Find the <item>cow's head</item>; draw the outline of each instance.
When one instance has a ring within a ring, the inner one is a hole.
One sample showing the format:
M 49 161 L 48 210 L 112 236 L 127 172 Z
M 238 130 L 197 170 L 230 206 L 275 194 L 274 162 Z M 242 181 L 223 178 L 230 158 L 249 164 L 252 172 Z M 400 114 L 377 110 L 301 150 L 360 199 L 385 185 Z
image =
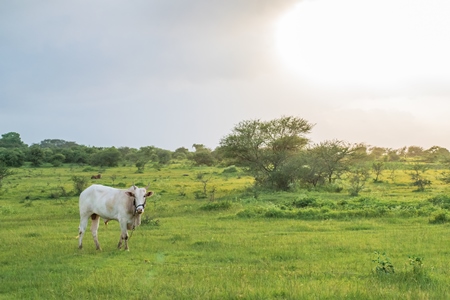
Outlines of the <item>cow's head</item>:
M 146 199 L 147 197 L 151 197 L 153 194 L 152 190 L 147 192 L 148 185 L 146 188 L 139 188 L 133 185 L 133 186 L 129 188 L 126 192 L 126 193 L 130 198 L 130 204 L 132 205 L 132 209 L 133 215 L 136 214 L 142 214 L 144 211 L 146 204 Z

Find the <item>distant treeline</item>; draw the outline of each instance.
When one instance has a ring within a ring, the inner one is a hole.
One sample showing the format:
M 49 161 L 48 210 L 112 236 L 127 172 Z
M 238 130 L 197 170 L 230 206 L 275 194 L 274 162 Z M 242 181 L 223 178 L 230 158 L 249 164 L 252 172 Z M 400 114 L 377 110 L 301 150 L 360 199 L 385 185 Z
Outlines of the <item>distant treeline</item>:
M 319 186 L 330 186 L 343 177 L 353 180 L 358 189 L 363 186 L 370 173 L 374 173 L 376 181 L 382 171 L 396 162 L 414 162 L 415 176 L 414 182 L 419 182 L 422 187 L 430 183 L 418 175 L 425 173 L 426 168 L 417 164 L 438 163 L 449 171 L 445 173 L 444 179 L 450 183 L 450 152 L 445 148 L 437 146 L 425 149 L 419 146 L 412 146 L 395 149 L 349 143 L 338 140 L 330 140 L 314 144 L 306 136 L 312 129 L 314 125 L 303 119 L 295 117 L 284 117 L 270 121 L 250 120 L 241 122 L 232 129 L 231 133 L 221 139 L 219 147 L 213 150 L 207 148 L 202 144 L 194 144 L 191 151 L 184 147 L 171 151 L 151 146 L 142 147 L 138 149 L 127 147 L 90 147 L 58 139 L 46 139 L 39 143 L 29 146 L 23 143 L 18 133 L 10 132 L 2 135 L 0 142 L 0 167 L 20 167 L 27 163 L 37 167 L 47 164 L 58 166 L 65 164 L 76 164 L 96 166 L 101 168 L 125 165 L 134 165 L 138 172 L 143 172 L 146 166 L 165 165 L 175 160 L 191 160 L 193 165 L 211 166 L 215 165 L 228 166 L 233 165 L 244 168 L 255 180 L 256 185 L 277 190 L 288 190 L 296 186 L 307 186 L 315 188 Z
M 47 163 L 58 167 L 64 163 L 73 164 L 84 164 L 103 167 L 112 167 L 124 164 L 132 164 L 143 169 L 148 162 L 163 164 L 167 164 L 173 159 L 179 160 L 184 159 L 192 160 L 194 164 L 210 166 L 223 163 L 225 159 L 220 146 L 213 150 L 207 148 L 202 144 L 193 144 L 192 151 L 182 146 L 174 151 L 167 150 L 152 146 L 146 146 L 138 149 L 127 147 L 100 147 L 80 145 L 75 142 L 58 139 L 46 139 L 37 144 L 29 146 L 22 141 L 19 133 L 10 132 L 1 135 L 0 144 L 0 163 L 10 167 L 22 167 L 27 161 L 35 168 Z M 403 161 L 408 158 L 417 158 L 425 162 L 435 162 L 450 159 L 450 151 L 437 145 L 427 149 L 418 146 L 407 146 L 397 149 L 387 148 L 357 144 L 360 152 L 364 152 L 370 160 L 381 160 L 388 162 Z M 331 149 L 334 145 L 329 145 Z
M 13 132 L 2 134 L 0 141 L 0 164 L 9 167 L 20 167 L 29 162 L 34 167 L 38 167 L 46 164 L 50 164 L 54 166 L 59 166 L 63 164 L 83 164 L 102 167 L 113 167 L 121 165 L 134 165 L 140 170 L 144 169 L 147 163 L 167 164 L 173 159 L 185 159 L 192 160 L 195 164 L 211 166 L 221 159 L 215 157 L 215 153 L 201 144 L 193 144 L 193 153 L 186 148 L 181 147 L 173 151 L 171 151 L 151 146 L 142 147 L 138 149 L 127 147 L 100 147 L 80 145 L 75 142 L 58 139 L 46 139 L 37 144 L 33 144 L 29 146 L 22 141 L 19 133 Z

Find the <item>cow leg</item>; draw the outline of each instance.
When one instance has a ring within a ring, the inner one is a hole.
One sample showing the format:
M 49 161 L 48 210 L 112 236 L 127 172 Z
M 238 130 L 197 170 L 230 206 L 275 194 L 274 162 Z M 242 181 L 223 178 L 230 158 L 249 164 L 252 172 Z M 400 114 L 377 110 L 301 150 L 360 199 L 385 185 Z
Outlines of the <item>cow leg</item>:
M 80 217 L 79 234 L 79 249 L 82 249 L 82 241 L 88 222 L 88 216 L 82 216 Z
M 127 226 L 127 222 L 125 221 L 121 222 L 120 221 L 121 233 L 120 239 L 118 245 L 118 249 L 121 249 L 122 243 L 124 241 L 125 248 L 123 249 L 128 250 L 128 239 Z
M 97 250 L 101 250 L 100 243 L 99 245 L 98 238 L 98 229 L 99 225 L 100 217 L 99 215 L 93 214 L 91 217 L 92 220 L 91 229 L 92 234 L 96 247 Z

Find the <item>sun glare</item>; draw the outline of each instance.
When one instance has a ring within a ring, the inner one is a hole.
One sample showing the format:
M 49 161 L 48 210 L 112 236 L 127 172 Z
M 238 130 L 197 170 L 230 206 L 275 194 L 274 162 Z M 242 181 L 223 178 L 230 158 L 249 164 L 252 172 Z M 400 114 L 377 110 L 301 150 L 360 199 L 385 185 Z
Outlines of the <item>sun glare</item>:
M 450 13 L 450 1 L 402 0 L 378 0 L 374 1 L 348 0 L 337 1 L 333 0 L 319 0 L 311 1 L 303 0 L 289 11 L 277 22 L 275 36 L 277 52 L 284 65 L 304 79 L 327 85 L 348 85 L 384 87 L 404 83 L 408 84 L 424 81 L 450 81 L 450 62 L 448 55 L 450 48 L 450 23 L 447 17 Z

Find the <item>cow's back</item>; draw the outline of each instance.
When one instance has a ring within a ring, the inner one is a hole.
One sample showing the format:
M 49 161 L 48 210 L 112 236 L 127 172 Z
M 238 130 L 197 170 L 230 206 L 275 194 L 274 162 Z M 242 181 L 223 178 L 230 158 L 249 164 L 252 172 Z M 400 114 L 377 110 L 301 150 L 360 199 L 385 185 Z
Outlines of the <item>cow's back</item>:
M 92 185 L 86 189 L 80 194 L 79 203 L 80 213 L 81 215 L 86 214 L 95 214 L 99 215 L 104 218 L 109 218 L 114 219 L 117 217 L 118 211 L 122 205 L 121 197 L 122 191 L 117 189 L 101 185 L 94 184 L 96 185 Z

